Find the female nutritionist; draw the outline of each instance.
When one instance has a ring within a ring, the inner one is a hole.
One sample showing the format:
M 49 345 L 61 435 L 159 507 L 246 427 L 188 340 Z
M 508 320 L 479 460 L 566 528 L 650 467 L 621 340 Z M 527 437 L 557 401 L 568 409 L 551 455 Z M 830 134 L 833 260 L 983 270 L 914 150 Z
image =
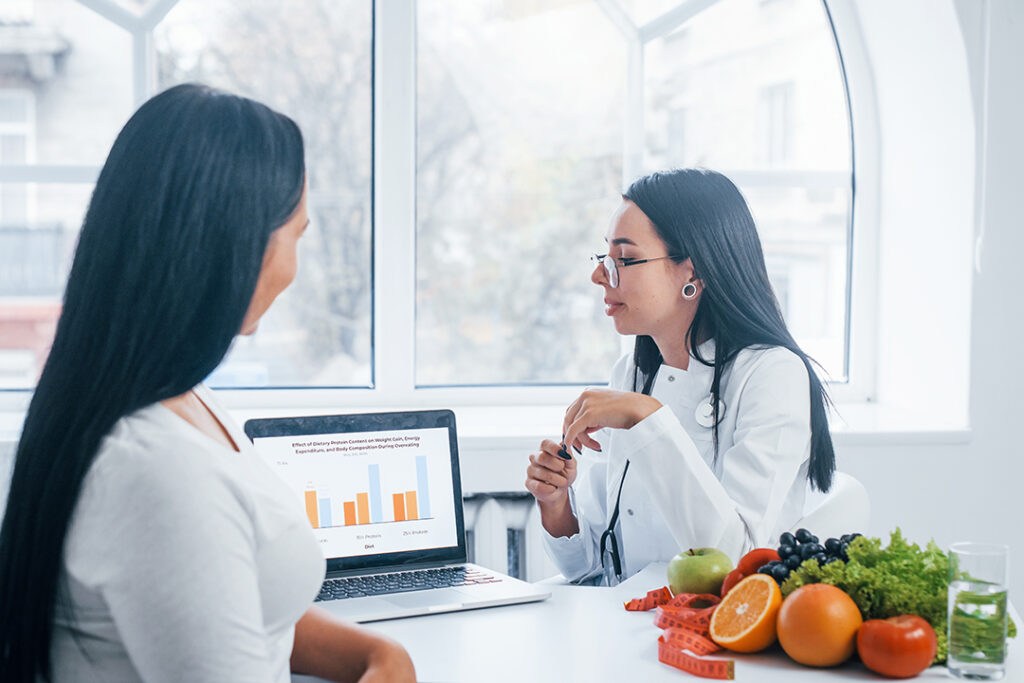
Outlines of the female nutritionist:
M 808 483 L 825 492 L 830 487 L 835 460 L 826 417 L 826 394 L 807 357 L 788 332 L 770 284 L 755 224 L 740 191 L 725 176 L 705 170 L 684 169 L 645 176 L 630 185 L 606 235 L 608 253 L 599 255 L 591 280 L 603 289 L 606 311 L 620 334 L 636 335 L 635 351 L 619 360 L 612 371 L 609 389 L 586 389 L 566 410 L 561 441 L 545 440 L 528 460 L 526 487 L 538 501 L 548 552 L 567 580 L 616 583 L 654 561 L 665 561 L 686 548 L 715 547 L 737 560 L 747 549 L 768 545 L 800 519 Z M 573 453 L 585 449 L 579 469 Z
M 29 408 L 17 454 L 0 543 L 0 679 L 6 683 L 42 681 L 149 681 L 288 683 L 291 669 L 335 680 L 412 681 L 415 675 L 407 653 L 397 644 L 335 620 L 311 605 L 324 577 L 324 558 L 300 507 L 201 382 L 221 362 L 236 335 L 254 333 L 264 312 L 295 277 L 297 242 L 308 224 L 302 136 L 293 121 L 254 101 L 187 84 L 167 90 L 143 104 L 121 131 L 98 178 L 80 235 L 53 346 Z

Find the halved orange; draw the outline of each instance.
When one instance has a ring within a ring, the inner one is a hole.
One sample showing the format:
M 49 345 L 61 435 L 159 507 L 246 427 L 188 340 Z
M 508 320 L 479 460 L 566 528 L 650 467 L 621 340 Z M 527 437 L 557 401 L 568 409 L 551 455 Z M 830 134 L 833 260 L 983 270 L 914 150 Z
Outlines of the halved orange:
M 769 646 L 776 640 L 776 619 L 782 600 L 780 589 L 773 578 L 764 574 L 753 574 L 743 579 L 730 590 L 714 610 L 709 629 L 711 639 L 720 646 L 738 652 L 757 652 Z

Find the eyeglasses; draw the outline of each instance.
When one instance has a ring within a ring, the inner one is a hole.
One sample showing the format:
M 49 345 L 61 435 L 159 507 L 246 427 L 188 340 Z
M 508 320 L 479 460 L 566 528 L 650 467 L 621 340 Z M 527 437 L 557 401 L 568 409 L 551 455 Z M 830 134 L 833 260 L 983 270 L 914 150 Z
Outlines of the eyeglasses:
M 609 254 L 599 254 L 595 253 L 590 258 L 595 264 L 600 263 L 604 266 L 605 272 L 611 288 L 617 288 L 619 280 L 618 268 L 622 268 L 665 259 L 671 259 L 684 258 L 679 255 L 671 255 L 660 257 L 642 259 L 620 258 L 613 257 Z

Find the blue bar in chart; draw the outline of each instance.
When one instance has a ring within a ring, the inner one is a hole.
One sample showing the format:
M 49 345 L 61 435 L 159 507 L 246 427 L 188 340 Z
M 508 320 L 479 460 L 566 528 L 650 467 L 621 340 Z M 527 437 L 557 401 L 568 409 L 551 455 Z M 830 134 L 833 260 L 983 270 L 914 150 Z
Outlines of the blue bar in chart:
M 419 518 L 430 518 L 430 506 L 428 482 L 426 456 L 421 455 L 416 457 L 416 461 L 418 484 L 418 496 Z
M 319 507 L 320 527 L 330 527 L 332 524 L 331 508 L 330 503 L 330 498 L 319 498 Z
M 370 516 L 371 522 L 378 523 L 383 521 L 381 498 L 380 469 L 378 464 L 369 464 L 368 469 L 369 480 Z

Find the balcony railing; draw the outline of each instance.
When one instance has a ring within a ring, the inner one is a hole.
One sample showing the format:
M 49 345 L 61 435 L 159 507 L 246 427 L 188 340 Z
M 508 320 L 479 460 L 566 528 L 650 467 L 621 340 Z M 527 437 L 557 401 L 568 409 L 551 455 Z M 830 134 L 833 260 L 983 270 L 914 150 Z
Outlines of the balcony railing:
M 61 297 L 65 283 L 66 263 L 74 236 L 62 224 L 24 225 L 0 225 L 0 297 Z

